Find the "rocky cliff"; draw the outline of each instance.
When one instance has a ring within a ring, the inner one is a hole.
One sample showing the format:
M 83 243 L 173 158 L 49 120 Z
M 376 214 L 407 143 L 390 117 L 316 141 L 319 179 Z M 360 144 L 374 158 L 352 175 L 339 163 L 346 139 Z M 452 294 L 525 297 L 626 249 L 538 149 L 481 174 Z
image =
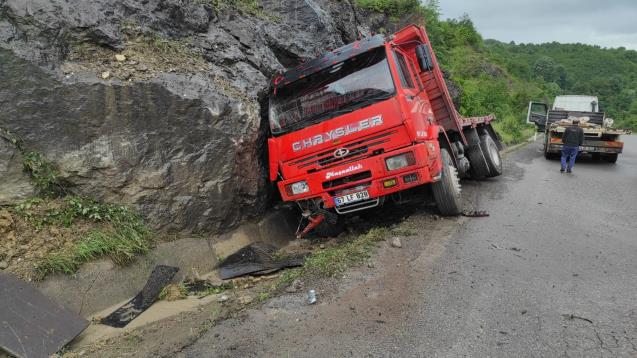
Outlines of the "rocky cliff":
M 24 148 L 42 153 L 57 169 L 68 191 L 109 202 L 127 203 L 137 208 L 151 226 L 161 231 L 194 232 L 217 232 L 262 212 L 268 204 L 270 193 L 266 177 L 265 146 L 268 80 L 277 72 L 296 65 L 302 60 L 349 42 L 383 24 L 383 16 L 360 13 L 348 0 L 113 0 L 0 0 L 0 129 L 10 132 L 21 140 Z M 0 139 L 0 205 L 13 203 L 34 193 L 21 169 L 21 154 L 9 141 Z

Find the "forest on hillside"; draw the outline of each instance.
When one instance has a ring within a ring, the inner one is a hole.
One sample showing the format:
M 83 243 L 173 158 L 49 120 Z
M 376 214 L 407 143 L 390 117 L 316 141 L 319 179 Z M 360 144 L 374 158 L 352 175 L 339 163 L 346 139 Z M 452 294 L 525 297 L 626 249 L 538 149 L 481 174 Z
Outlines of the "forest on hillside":
M 637 129 L 637 52 L 623 48 L 607 49 L 592 45 L 551 43 L 543 44 L 526 44 L 504 43 L 494 40 L 484 40 L 468 15 L 455 19 L 442 20 L 438 0 L 430 0 L 423 4 L 418 0 L 357 0 L 358 6 L 384 12 L 398 21 L 408 17 L 409 22 L 424 21 L 441 65 L 450 79 L 460 85 L 462 91 L 459 111 L 465 115 L 478 115 L 495 112 L 499 119 L 496 125 L 506 143 L 512 143 L 522 141 L 533 130 L 525 123 L 528 104 L 530 100 L 551 102 L 557 94 L 588 94 L 598 96 L 603 110 L 614 119 L 617 127 Z

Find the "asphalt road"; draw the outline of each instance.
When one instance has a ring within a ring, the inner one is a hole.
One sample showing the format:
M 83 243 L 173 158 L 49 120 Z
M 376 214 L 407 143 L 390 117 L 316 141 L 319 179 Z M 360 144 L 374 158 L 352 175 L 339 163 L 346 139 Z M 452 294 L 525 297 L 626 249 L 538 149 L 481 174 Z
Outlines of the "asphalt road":
M 386 244 L 380 249 L 373 268 L 364 267 L 354 270 L 331 286 L 319 287 L 319 304 L 311 306 L 303 304 L 303 293 L 284 295 L 259 308 L 219 324 L 179 354 L 186 357 L 205 356 L 248 357 L 252 356 L 315 357 L 367 356 L 424 357 L 637 357 L 637 137 L 626 137 L 626 151 L 615 164 L 582 160 L 576 164 L 573 175 L 559 174 L 559 162 L 545 160 L 540 151 L 540 143 L 534 143 L 506 157 L 504 176 L 485 182 L 463 182 L 468 207 L 488 211 L 491 217 L 432 220 L 428 215 L 415 213 L 406 221 L 419 225 L 418 234 L 403 239 L 403 249 L 393 249 Z

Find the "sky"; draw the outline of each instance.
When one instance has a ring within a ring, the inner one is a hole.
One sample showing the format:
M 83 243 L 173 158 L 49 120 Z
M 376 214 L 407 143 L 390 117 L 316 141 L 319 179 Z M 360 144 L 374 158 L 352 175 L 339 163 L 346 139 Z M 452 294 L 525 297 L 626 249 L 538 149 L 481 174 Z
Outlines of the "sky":
M 494 39 L 506 42 L 514 41 L 518 43 L 539 43 L 556 41 L 562 43 L 583 43 L 597 45 L 604 47 L 621 47 L 637 50 L 637 0 L 443 0 L 439 0 L 442 18 L 457 18 L 466 13 L 470 16 L 479 32 L 487 39 Z

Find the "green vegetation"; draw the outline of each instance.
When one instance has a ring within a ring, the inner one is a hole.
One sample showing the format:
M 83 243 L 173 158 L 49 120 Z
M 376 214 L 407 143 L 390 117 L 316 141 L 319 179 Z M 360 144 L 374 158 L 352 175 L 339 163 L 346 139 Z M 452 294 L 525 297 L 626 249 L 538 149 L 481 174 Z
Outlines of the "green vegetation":
M 439 11 L 438 0 L 430 0 L 422 5 L 417 1 L 405 0 L 356 0 L 357 6 L 386 14 L 392 19 L 402 22 L 425 22 L 434 49 L 446 76 L 461 88 L 459 113 L 469 116 L 493 113 L 499 118 L 494 124 L 506 144 L 518 143 L 533 133 L 533 128 L 525 123 L 527 107 L 530 100 L 551 101 L 557 94 L 590 94 L 599 96 L 601 104 L 609 116 L 616 119 L 616 125 L 637 129 L 637 52 L 624 49 L 603 49 L 599 47 L 578 44 L 568 45 L 554 43 L 538 45 L 526 45 L 506 44 L 491 40 L 484 41 L 467 15 L 459 19 L 441 20 Z
M 299 268 L 284 271 L 277 283 L 272 286 L 273 290 L 279 289 L 301 277 L 333 277 L 346 271 L 348 268 L 359 264 L 370 258 L 372 250 L 378 242 L 383 240 L 388 236 L 389 232 L 388 228 L 379 227 L 370 229 L 367 233 L 353 237 L 348 237 L 340 244 L 334 247 L 330 247 L 312 254 L 306 258 L 303 266 Z
M 542 44 L 526 44 L 504 43 L 488 39 L 485 44 L 493 60 L 514 76 L 528 82 L 535 83 L 542 88 L 550 101 L 555 94 L 585 94 L 599 96 L 601 108 L 616 121 L 616 127 L 623 127 L 637 129 L 637 52 L 623 48 L 609 49 L 583 44 L 560 44 L 555 42 Z
M 46 226 L 52 226 L 71 227 L 77 224 L 96 226 L 74 242 L 72 248 L 54 254 L 42 260 L 36 268 L 41 278 L 51 273 L 61 272 L 71 274 L 75 272 L 82 263 L 101 257 L 108 256 L 116 263 L 122 265 L 130 262 L 136 254 L 145 253 L 150 247 L 149 231 L 144 225 L 138 215 L 129 209 L 120 205 L 99 203 L 91 199 L 72 196 L 64 199 L 61 205 L 46 205 L 49 199 L 33 198 L 15 206 L 13 211 L 39 230 Z
M 30 151 L 23 154 L 23 168 L 28 173 L 33 184 L 37 190 L 39 190 L 42 195 L 49 196 L 59 195 L 64 190 L 57 171 L 40 153 L 34 151 Z
M 34 228 L 36 236 L 44 227 L 54 227 L 73 228 L 67 232 L 75 232 L 76 225 L 80 237 L 73 239 L 71 248 L 62 241 L 49 244 L 58 248 L 50 250 L 50 254 L 36 264 L 37 277 L 42 278 L 48 274 L 60 272 L 70 274 L 75 273 L 82 263 L 98 258 L 108 256 L 117 264 L 123 265 L 133 260 L 135 255 L 147 252 L 151 246 L 150 233 L 137 213 L 122 205 L 101 203 L 93 199 L 70 195 L 65 187 L 57 169 L 38 152 L 25 150 L 16 144 L 17 148 L 23 153 L 23 169 L 28 173 L 33 184 L 39 191 L 41 197 L 34 197 L 14 206 L 11 210 Z

